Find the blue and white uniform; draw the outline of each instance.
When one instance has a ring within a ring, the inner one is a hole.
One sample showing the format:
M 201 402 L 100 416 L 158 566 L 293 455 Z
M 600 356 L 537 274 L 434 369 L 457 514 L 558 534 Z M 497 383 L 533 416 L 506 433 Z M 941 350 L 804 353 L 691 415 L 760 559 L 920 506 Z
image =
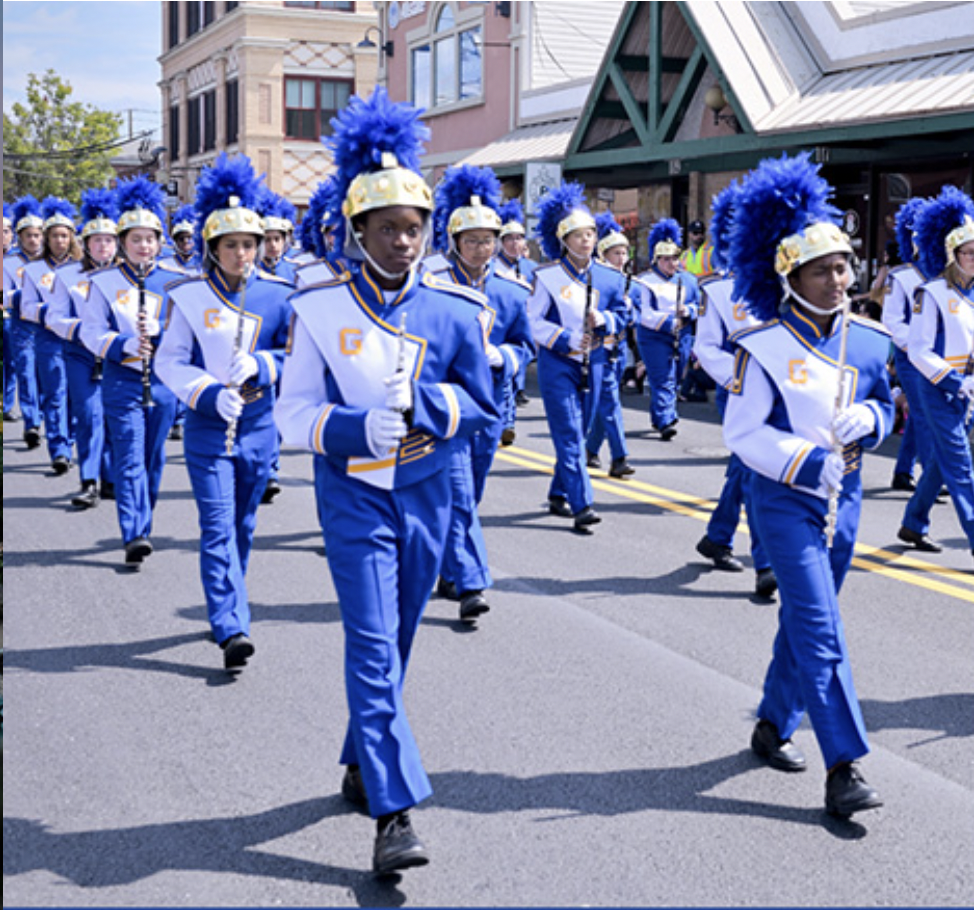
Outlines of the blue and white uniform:
M 636 338 L 638 348 L 646 369 L 646 377 L 650 384 L 650 417 L 653 428 L 663 430 L 673 426 L 678 421 L 677 404 L 678 385 L 686 367 L 693 343 L 693 324 L 697 318 L 699 296 L 698 281 L 687 272 L 677 272 L 671 277 L 666 276 L 655 266 L 633 280 L 631 298 L 636 310 Z M 687 310 L 687 315 L 677 318 L 678 303 Z
M 917 389 L 932 448 L 933 460 L 939 470 L 940 478 L 946 484 L 959 519 L 970 546 L 974 551 L 974 473 L 966 425 L 967 401 L 958 394 L 964 376 L 971 373 L 974 359 L 974 289 L 965 290 L 941 277 L 923 284 L 916 290 L 908 340 L 909 359 L 919 374 Z M 922 512 L 919 508 L 903 519 L 915 522 L 914 530 L 924 533 Z M 925 467 L 917 492 L 924 488 Z M 925 489 L 925 497 L 936 496 L 936 491 Z
M 21 318 L 33 323 L 36 328 L 35 351 L 40 407 L 44 422 L 48 450 L 51 460 L 58 458 L 72 459 L 74 443 L 69 420 L 67 379 L 63 340 L 47 327 L 48 311 L 54 290 L 56 273 L 63 272 L 63 280 L 72 285 L 81 274 L 80 262 L 70 261 L 58 263 L 47 257 L 28 263 L 24 271 L 20 302 Z
M 106 440 L 104 407 L 102 397 L 102 365 L 81 341 L 80 333 L 83 311 L 87 304 L 90 285 L 88 274 L 66 266 L 56 270 L 54 286 L 47 313 L 47 327 L 63 340 L 68 394 L 68 407 L 71 431 L 76 446 L 81 483 L 96 481 L 113 483 L 110 453 Z
M 757 717 L 773 723 L 782 739 L 790 739 L 807 711 L 828 768 L 857 759 L 868 751 L 866 732 L 854 687 L 837 597 L 851 562 L 861 507 L 861 461 L 863 448 L 876 448 L 892 429 L 893 411 L 887 368 L 889 336 L 879 324 L 852 316 L 848 328 L 844 408 L 859 402 L 872 411 L 876 427 L 871 434 L 844 447 L 845 472 L 838 501 L 836 531 L 831 551 L 825 544 L 828 493 L 821 473 L 832 446 L 831 430 L 837 385 L 842 316 L 834 317 L 829 335 L 793 308 L 780 317 L 731 337 L 739 348 L 723 427 L 726 444 L 754 473 L 751 486 L 753 517 L 778 580 L 781 599 L 780 623 Z
M 739 331 L 759 325 L 759 320 L 748 312 L 743 303 L 732 301 L 733 281 L 732 277 L 718 276 L 700 282 L 700 300 L 693 352 L 703 368 L 715 382 L 717 409 L 723 421 L 725 416 L 729 391 L 733 386 L 735 355 L 729 339 Z M 735 532 L 739 523 L 741 504 L 745 506 L 751 537 L 751 550 L 755 570 L 760 572 L 771 565 L 762 545 L 760 532 L 751 516 L 750 496 L 751 470 L 732 451 L 725 474 L 725 480 L 715 509 L 707 527 L 707 537 L 717 545 L 733 549 Z
M 451 473 L 453 477 L 453 504 L 450 531 L 440 574 L 444 581 L 453 583 L 459 593 L 484 590 L 492 585 L 482 530 L 476 508 L 483 498 L 486 482 L 504 427 L 503 420 L 496 420 L 488 427 L 455 442 Z M 500 352 L 502 363 L 491 369 L 494 405 L 501 415 L 507 403 L 512 380 L 523 362 L 532 356 L 534 350 L 526 306 L 531 286 L 498 269 L 492 261 L 479 281 L 474 281 L 461 262 L 453 262 L 448 270 L 436 276 L 484 294 L 488 342 Z
M 593 504 L 593 493 L 585 458 L 585 437 L 589 429 L 607 359 L 603 341 L 606 335 L 615 335 L 623 329 L 628 318 L 623 276 L 618 270 L 593 259 L 584 270 L 579 270 L 567 256 L 535 270 L 533 290 L 528 301 L 528 313 L 534 340 L 538 350 L 538 376 L 550 432 L 556 453 L 556 465 L 548 499 L 565 498 L 575 516 Z M 591 310 L 600 314 L 603 324 L 594 332 L 589 358 L 588 391 L 582 392 L 584 318 L 589 287 L 592 295 Z
M 169 312 L 165 333 L 154 361 L 157 375 L 187 408 L 184 439 L 186 465 L 199 512 L 201 574 L 211 628 L 218 644 L 238 634 L 249 634 L 250 614 L 245 578 L 261 497 L 266 486 L 279 439 L 273 415 L 277 383 L 284 358 L 291 313 L 287 299 L 293 288 L 289 283 L 257 270 L 249 277 L 246 287 L 233 292 L 217 268 L 207 276 L 176 282 L 168 288 Z M 231 453 L 227 452 L 228 424 L 217 411 L 216 397 L 228 384 L 238 327 L 242 331 L 240 350 L 255 357 L 257 372 L 240 390 L 246 404 L 237 423 Z
M 324 538 L 346 632 L 346 683 L 351 719 L 340 762 L 360 766 L 371 815 L 377 818 L 415 805 L 432 793 L 403 706 L 403 680 L 414 637 L 438 572 L 450 519 L 450 461 L 454 439 L 472 435 L 498 418 L 486 354 L 487 312 L 468 292 L 428 275 L 411 274 L 400 291 L 382 291 L 365 266 L 357 273 L 292 295 L 295 314 L 291 345 L 285 363 L 276 417 L 284 442 L 313 451 Z M 385 408 L 385 379 L 396 373 L 400 363 L 412 378 L 411 431 L 393 452 L 372 452 L 366 427 L 369 410 Z M 407 319 L 405 337 L 399 333 L 403 313 Z
M 137 353 L 138 341 L 139 286 L 137 273 L 130 264 L 123 264 L 91 274 L 88 304 L 82 315 L 81 338 L 87 349 L 104 361 L 102 394 L 112 454 L 117 511 L 123 543 L 149 536 L 166 460 L 165 444 L 175 417 L 176 398 L 151 369 L 150 374 L 153 407 L 143 407 L 143 362 Z M 157 345 L 166 308 L 166 286 L 185 275 L 154 263 L 144 279 L 147 334 Z
M 23 275 L 30 260 L 19 250 L 3 256 L 3 284 L 5 327 L 9 316 L 13 371 L 16 376 L 18 398 L 25 432 L 39 428 L 42 419 L 40 410 L 36 366 L 36 342 L 37 328 L 33 323 L 22 318 L 20 304 Z

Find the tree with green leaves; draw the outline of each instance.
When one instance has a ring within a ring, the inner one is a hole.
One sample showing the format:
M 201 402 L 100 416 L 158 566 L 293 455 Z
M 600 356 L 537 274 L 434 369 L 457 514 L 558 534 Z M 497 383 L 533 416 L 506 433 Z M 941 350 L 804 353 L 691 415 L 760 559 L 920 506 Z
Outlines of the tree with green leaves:
M 10 116 L 5 112 L 3 116 L 3 199 L 10 201 L 26 194 L 42 198 L 50 194 L 64 197 L 77 204 L 84 189 L 107 185 L 114 175 L 110 162 L 118 145 L 121 128 L 121 116 L 74 100 L 72 86 L 50 69 L 42 76 L 29 74 L 26 92 L 26 104 L 14 103 Z

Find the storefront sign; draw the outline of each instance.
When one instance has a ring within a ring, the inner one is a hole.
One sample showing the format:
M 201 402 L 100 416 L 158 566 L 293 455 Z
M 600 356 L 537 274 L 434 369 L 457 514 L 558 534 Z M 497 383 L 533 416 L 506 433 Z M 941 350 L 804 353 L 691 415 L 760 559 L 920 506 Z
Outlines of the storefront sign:
M 525 180 L 524 203 L 526 213 L 530 215 L 535 214 L 537 204 L 546 193 L 560 184 L 562 180 L 562 169 L 560 164 L 549 162 L 527 162 L 525 166 Z

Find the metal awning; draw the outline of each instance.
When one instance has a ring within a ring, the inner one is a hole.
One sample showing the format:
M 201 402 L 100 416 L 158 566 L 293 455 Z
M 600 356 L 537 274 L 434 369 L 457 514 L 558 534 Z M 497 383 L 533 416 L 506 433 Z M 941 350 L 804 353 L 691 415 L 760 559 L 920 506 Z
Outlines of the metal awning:
M 572 134 L 578 121 L 577 117 L 519 127 L 462 160 L 459 164 L 498 169 L 519 166 L 529 161 L 562 160 L 565 156 Z

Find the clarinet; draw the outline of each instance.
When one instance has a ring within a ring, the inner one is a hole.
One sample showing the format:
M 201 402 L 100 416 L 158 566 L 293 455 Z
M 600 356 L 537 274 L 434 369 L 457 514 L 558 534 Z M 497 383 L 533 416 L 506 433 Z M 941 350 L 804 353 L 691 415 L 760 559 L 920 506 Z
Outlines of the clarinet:
M 243 343 L 244 319 L 244 311 L 246 299 L 247 286 L 250 275 L 250 267 L 246 266 L 244 271 L 237 317 L 236 329 L 234 338 L 231 361 L 232 362 L 240 351 Z M 225 442 L 225 451 L 228 456 L 232 454 L 237 435 L 238 419 L 235 418 L 227 423 Z M 236 383 L 229 385 L 233 391 L 239 391 L 240 386 Z
M 96 356 L 93 363 L 90 379 L 94 382 L 102 381 L 103 377 L 103 358 Z
M 679 360 L 680 352 L 680 337 L 683 326 L 681 311 L 683 291 L 683 283 L 678 280 L 676 292 L 676 304 L 674 312 L 674 328 L 673 351 L 674 358 Z
M 849 320 L 851 309 L 851 299 L 846 295 L 841 312 L 842 324 L 840 333 L 839 371 L 836 396 L 833 409 L 832 450 L 834 454 L 842 455 L 843 447 L 836 437 L 834 429 L 834 420 L 844 405 L 845 389 L 845 377 L 847 360 Z M 826 521 L 826 542 L 828 549 L 832 548 L 836 529 L 839 497 L 840 489 L 833 489 L 829 491 Z
M 589 324 L 592 308 L 593 299 L 592 276 L 592 265 L 590 261 L 586 279 L 586 294 L 583 318 L 583 339 L 589 332 Z M 583 394 L 590 392 L 590 355 L 591 337 L 582 354 L 581 371 L 579 389 Z
M 139 263 L 136 268 L 138 292 L 138 318 L 141 344 L 145 343 L 144 326 L 146 315 L 146 297 L 145 280 L 148 271 L 144 263 Z M 142 359 L 142 408 L 147 409 L 155 406 L 152 394 L 151 357 L 143 354 Z

